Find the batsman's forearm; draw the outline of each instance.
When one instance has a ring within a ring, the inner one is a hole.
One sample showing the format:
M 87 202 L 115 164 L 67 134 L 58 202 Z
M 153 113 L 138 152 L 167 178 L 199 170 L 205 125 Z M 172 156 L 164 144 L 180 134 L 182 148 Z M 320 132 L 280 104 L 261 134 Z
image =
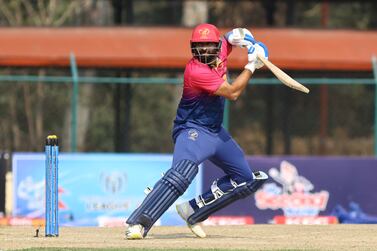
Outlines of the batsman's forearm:
M 252 72 L 246 69 L 233 81 L 232 85 L 235 98 L 236 99 L 238 98 L 246 87 L 252 75 Z

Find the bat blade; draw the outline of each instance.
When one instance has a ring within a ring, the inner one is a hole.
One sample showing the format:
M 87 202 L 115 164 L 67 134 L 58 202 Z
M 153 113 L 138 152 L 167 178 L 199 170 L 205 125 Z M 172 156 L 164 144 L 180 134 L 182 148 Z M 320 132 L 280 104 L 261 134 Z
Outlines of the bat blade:
M 262 56 L 258 54 L 258 59 L 262 61 L 266 67 L 270 69 L 270 70 L 282 83 L 291 88 L 305 93 L 309 93 L 309 89 L 292 78 L 287 74 L 280 69 L 271 62 Z

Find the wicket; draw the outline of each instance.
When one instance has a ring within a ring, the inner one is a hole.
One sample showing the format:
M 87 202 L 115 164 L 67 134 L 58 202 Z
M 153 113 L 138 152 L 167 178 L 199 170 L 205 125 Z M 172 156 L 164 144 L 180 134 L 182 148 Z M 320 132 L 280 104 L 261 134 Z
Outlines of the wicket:
M 45 152 L 46 156 L 45 167 L 45 195 L 46 193 L 45 202 L 45 237 L 57 237 L 59 234 L 59 230 L 58 197 L 58 154 L 59 152 L 58 139 L 56 135 L 49 135 L 46 139 Z

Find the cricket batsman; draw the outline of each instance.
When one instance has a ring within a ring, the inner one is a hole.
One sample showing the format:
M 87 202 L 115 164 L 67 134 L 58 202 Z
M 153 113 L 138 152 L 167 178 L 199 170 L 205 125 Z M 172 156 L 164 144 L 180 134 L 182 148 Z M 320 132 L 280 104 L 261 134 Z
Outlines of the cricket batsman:
M 187 63 L 184 74 L 184 83 L 182 97 L 178 107 L 173 129 L 172 136 L 175 143 L 172 166 L 156 184 L 141 204 L 131 215 L 127 220 L 128 227 L 126 233 L 126 239 L 143 239 L 156 221 L 186 190 L 198 172 L 198 165 L 207 159 L 223 170 L 226 175 L 214 181 L 209 190 L 198 197 L 176 206 L 177 212 L 196 236 L 202 238 L 207 237 L 199 223 L 207 219 L 210 215 L 237 200 L 252 195 L 269 177 L 261 171 L 252 172 L 247 162 L 243 151 L 226 129 L 222 128 L 225 98 L 234 101 L 238 98 L 246 87 L 255 70 L 262 67 L 263 63 L 257 59 L 257 53 L 268 58 L 268 51 L 265 45 L 255 40 L 249 30 L 242 28 L 236 28 L 221 37 L 218 29 L 213 25 L 204 23 L 194 28 L 190 42 L 193 58 Z M 228 57 L 232 50 L 232 45 L 247 48 L 248 54 L 248 62 L 238 77 L 230 84 L 226 77 Z

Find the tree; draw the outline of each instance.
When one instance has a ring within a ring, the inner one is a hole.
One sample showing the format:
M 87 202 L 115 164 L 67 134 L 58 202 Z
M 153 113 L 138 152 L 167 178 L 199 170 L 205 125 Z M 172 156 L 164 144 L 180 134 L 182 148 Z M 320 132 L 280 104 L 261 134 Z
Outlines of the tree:
M 69 123 L 65 123 L 66 130 L 56 128 L 51 128 L 49 123 L 49 128 L 45 128 L 45 112 L 46 87 L 42 82 L 38 82 L 35 89 L 30 84 L 26 83 L 9 87 L 9 96 L 7 97 L 9 109 L 9 120 L 3 121 L 4 125 L 1 128 L 11 128 L 12 141 L 10 149 L 15 150 L 28 150 L 37 151 L 41 149 L 41 143 L 47 134 L 53 132 L 63 135 L 65 130 L 68 135 L 64 138 L 69 138 Z M 84 13 L 92 13 L 96 11 L 98 4 L 90 0 L 76 1 L 42 0 L 36 1 L 20 0 L 8 1 L 0 0 L 0 12 L 3 18 L 1 21 L 9 26 L 16 27 L 22 26 L 45 27 L 57 27 L 65 24 L 74 22 L 75 16 Z M 80 114 L 78 123 L 81 130 L 85 132 L 88 125 L 89 108 L 86 104 L 85 100 L 91 96 L 91 86 L 85 86 L 81 88 L 82 90 L 81 106 L 79 110 Z M 79 133 L 79 146 L 84 143 L 85 133 Z M 46 69 L 37 69 L 37 75 L 43 77 L 46 73 Z M 100 18 L 91 15 L 83 15 L 84 17 L 92 17 L 91 23 L 95 20 L 102 20 L 102 14 Z M 68 119 L 70 114 L 69 106 L 64 106 L 67 108 L 65 112 Z M 24 119 L 22 115 L 24 115 L 27 124 L 26 129 L 22 129 Z M 31 71 L 25 69 L 22 73 L 27 74 Z M 19 113 L 22 109 L 20 104 L 23 104 L 23 113 Z M 19 94 L 20 90 L 22 93 L 22 100 Z

